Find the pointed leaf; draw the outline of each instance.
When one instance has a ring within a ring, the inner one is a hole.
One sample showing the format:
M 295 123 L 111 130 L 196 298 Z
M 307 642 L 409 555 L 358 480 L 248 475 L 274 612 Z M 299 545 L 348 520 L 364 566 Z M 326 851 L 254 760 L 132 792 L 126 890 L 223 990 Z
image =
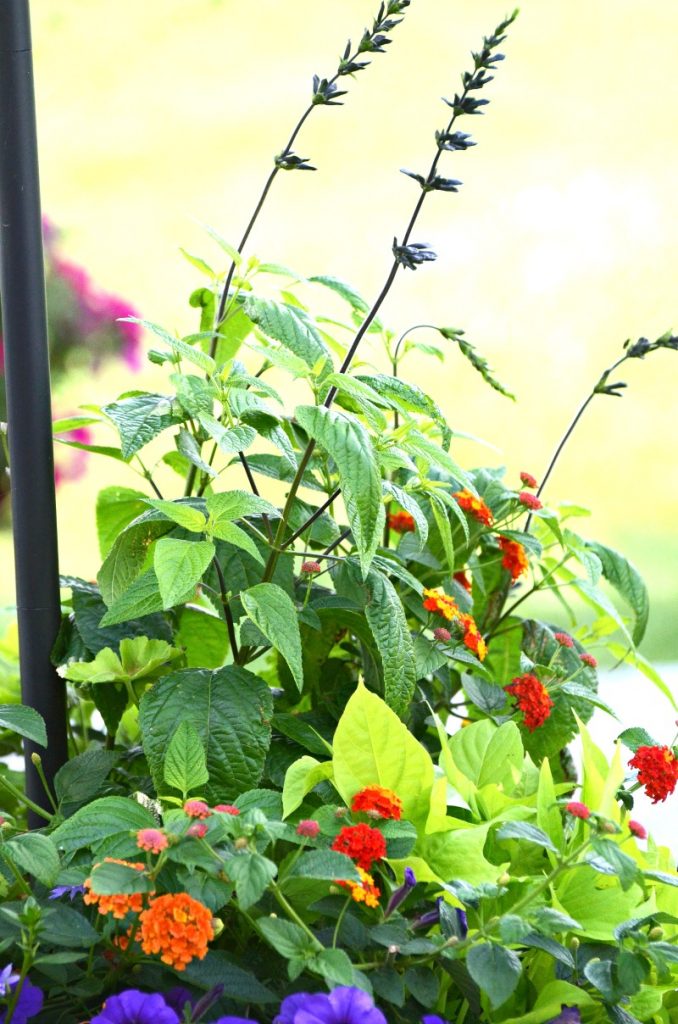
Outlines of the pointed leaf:
M 156 544 L 154 554 L 154 565 L 164 609 L 171 608 L 182 600 L 188 589 L 197 585 L 213 559 L 215 552 L 214 544 L 206 541 L 184 541 L 171 538 L 161 538 Z
M 304 676 L 303 672 L 301 640 L 297 610 L 288 594 L 274 583 L 262 583 L 241 592 L 240 596 L 244 609 L 255 624 L 280 653 L 287 663 L 299 690 L 303 689 Z

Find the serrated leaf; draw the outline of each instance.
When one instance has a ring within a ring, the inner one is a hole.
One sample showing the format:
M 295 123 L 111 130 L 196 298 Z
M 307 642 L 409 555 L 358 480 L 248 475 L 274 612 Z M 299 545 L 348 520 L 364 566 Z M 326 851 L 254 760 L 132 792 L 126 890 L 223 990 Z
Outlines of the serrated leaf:
M 93 801 L 77 811 L 57 828 L 50 836 L 57 848 L 68 853 L 86 847 L 95 847 L 104 839 L 120 834 L 128 835 L 130 831 L 155 827 L 157 821 L 148 810 L 134 800 L 116 796 L 101 798 Z
M 145 873 L 127 864 L 115 863 L 111 860 L 105 861 L 93 867 L 91 874 L 92 890 L 101 895 L 128 894 L 150 892 L 153 888 L 153 884 Z
M 242 425 L 227 429 L 212 416 L 206 413 L 202 413 L 197 417 L 200 423 L 217 444 L 222 452 L 229 454 L 236 454 L 246 450 L 253 442 L 257 435 L 256 431 L 252 426 Z
M 211 495 L 207 498 L 206 507 L 208 512 L 214 521 L 224 520 L 231 521 L 250 515 L 256 515 L 267 514 L 271 516 L 279 516 L 279 510 L 269 502 L 256 495 L 243 491 L 235 490 Z
M 379 467 L 369 434 L 357 420 L 323 407 L 302 406 L 296 409 L 296 418 L 302 427 L 333 459 L 337 467 L 345 505 L 354 540 L 359 552 L 362 572 L 366 576 L 372 558 L 381 539 L 385 518 Z
M 193 435 L 186 428 L 181 428 L 175 439 L 178 452 L 186 458 L 193 465 L 214 480 L 218 475 L 214 468 L 202 458 L 200 446 Z
M 289 876 L 331 881 L 336 880 L 350 880 L 360 883 L 360 876 L 356 867 L 349 857 L 334 850 L 318 849 L 303 854 L 296 860 Z
M 287 662 L 299 691 L 303 689 L 304 677 L 303 670 L 301 640 L 297 610 L 288 594 L 281 587 L 271 583 L 262 583 L 241 592 L 240 596 L 244 609 L 255 624 Z
M 47 747 L 47 735 L 44 721 L 41 715 L 33 708 L 26 705 L 16 704 L 1 704 L 0 709 L 0 728 L 9 729 L 18 735 L 28 739 L 42 746 Z
M 96 520 L 99 545 L 101 557 L 105 558 L 121 531 L 146 510 L 146 495 L 137 490 L 125 487 L 113 486 L 102 489 L 97 495 L 96 508 Z
M 215 554 L 215 546 L 209 541 L 184 541 L 171 538 L 161 538 L 156 544 L 154 552 L 154 565 L 164 609 L 171 608 L 182 600 L 188 589 L 197 585 L 213 559 Z
M 161 326 L 152 322 L 131 317 L 121 319 L 137 323 L 153 333 L 172 349 L 176 356 L 187 360 L 209 375 L 214 374 L 216 367 L 215 361 L 208 354 L 177 338 Z
M 313 950 L 314 946 L 305 931 L 298 925 L 288 921 L 272 917 L 262 917 L 257 920 L 257 925 L 260 932 L 278 954 L 286 959 L 298 956 L 305 956 Z
M 260 779 L 270 740 L 270 721 L 272 713 L 272 700 L 269 688 L 260 679 L 243 669 L 231 665 L 216 671 L 189 669 L 169 674 L 161 678 L 141 699 L 139 717 L 144 749 L 156 787 L 162 787 L 162 766 L 167 745 L 178 721 L 189 721 L 196 730 L 205 749 L 209 781 L 205 788 L 206 797 L 211 803 L 230 802 L 241 793 L 256 786 Z
M 112 602 L 108 610 L 98 624 L 102 627 L 111 626 L 163 610 L 163 602 L 159 589 L 157 577 L 153 569 L 149 569 L 135 580 L 116 600 Z M 193 592 L 193 587 L 184 596 L 182 602 L 188 600 Z
M 163 768 L 164 780 L 169 786 L 180 791 L 184 797 L 192 790 L 202 787 L 209 779 L 204 748 L 199 734 L 190 721 L 185 720 L 180 722 L 173 734 L 168 746 Z
M 225 541 L 230 544 L 245 551 L 258 562 L 263 565 L 264 561 L 256 545 L 248 533 L 235 524 L 227 520 L 221 520 L 213 524 L 211 531 L 212 536 Z
M 271 300 L 249 295 L 244 304 L 244 311 L 266 336 L 278 342 L 302 359 L 311 370 L 319 364 L 329 373 L 332 368 L 331 357 L 317 330 L 308 317 L 300 309 Z
M 139 576 L 148 556 L 148 549 L 153 542 L 174 528 L 172 523 L 153 510 L 145 513 L 129 525 L 117 538 L 105 559 L 98 573 L 98 581 L 102 598 L 109 608 L 122 596 Z
M 659 746 L 657 742 L 645 729 L 638 727 L 634 727 L 624 730 L 619 734 L 618 739 L 628 748 L 635 753 L 640 746 Z
M 621 554 L 610 548 L 595 542 L 587 542 L 586 546 L 600 559 L 604 578 L 612 585 L 619 594 L 631 607 L 635 616 L 635 624 L 632 636 L 635 646 L 639 644 L 645 634 L 649 613 L 649 595 L 645 584 L 638 570 Z
M 385 492 L 393 496 L 400 506 L 412 516 L 414 520 L 416 535 L 418 542 L 419 548 L 423 548 L 428 538 L 428 522 L 424 513 L 416 498 L 411 494 L 402 488 L 394 484 L 390 481 L 383 481 L 383 487 Z
M 132 392 L 122 396 L 115 402 L 103 407 L 102 411 L 115 423 L 121 440 L 121 450 L 123 458 L 129 459 L 161 432 L 181 419 L 174 414 L 170 397 L 160 394 L 140 392 Z
M 0 854 L 8 861 L 12 863 L 21 871 L 32 875 L 45 886 L 53 885 L 60 869 L 60 863 L 58 854 L 52 838 L 38 833 L 28 833 L 8 840 L 0 845 Z

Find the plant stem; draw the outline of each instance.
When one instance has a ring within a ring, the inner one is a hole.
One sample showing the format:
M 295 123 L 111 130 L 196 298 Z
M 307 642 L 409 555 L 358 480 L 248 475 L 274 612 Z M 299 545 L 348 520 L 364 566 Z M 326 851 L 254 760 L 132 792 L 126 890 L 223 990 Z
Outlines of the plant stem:
M 292 921 L 296 923 L 305 933 L 309 938 L 317 951 L 323 951 L 325 947 L 320 942 L 307 925 L 287 900 L 276 883 L 271 882 L 271 889 L 277 901 Z
M 306 521 L 283 543 L 282 548 L 283 552 L 289 546 L 309 528 L 315 520 L 319 518 L 322 514 L 337 498 L 341 493 L 341 489 L 337 488 L 320 507 L 316 508 Z
M 37 814 L 50 823 L 53 816 L 47 812 L 41 807 L 29 798 L 5 778 L 0 775 L 0 787 L 4 788 L 13 796 Z
M 222 603 L 234 662 L 237 663 L 239 654 L 234 622 L 230 607 L 225 579 L 220 565 L 218 559 L 215 554 L 212 564 L 213 564 L 218 578 Z

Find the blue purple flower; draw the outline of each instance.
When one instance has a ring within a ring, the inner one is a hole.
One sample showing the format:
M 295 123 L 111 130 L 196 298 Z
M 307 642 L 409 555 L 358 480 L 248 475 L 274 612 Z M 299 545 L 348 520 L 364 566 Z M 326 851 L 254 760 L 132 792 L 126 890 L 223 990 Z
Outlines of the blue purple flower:
M 40 1013 L 43 1005 L 44 997 L 42 990 L 30 982 L 28 978 L 24 978 L 17 1002 L 11 1019 L 13 1024 L 25 1024 L 31 1018 Z M 19 976 L 12 973 L 12 966 L 8 965 L 0 974 L 0 979 L 3 989 L 2 994 L 6 999 L 16 986 Z M 0 1024 L 4 1024 L 8 1012 L 4 1008 L 0 1013 Z
M 175 1010 L 168 1006 L 161 995 L 144 993 L 138 990 L 130 989 L 106 1000 L 101 1012 L 91 1019 L 91 1024 L 179 1024 L 179 1018 Z
M 435 1014 L 425 1015 L 421 1017 L 422 1024 L 450 1024 L 445 1019 Z
M 386 1019 L 381 1011 L 374 1006 L 373 999 L 364 991 L 352 986 L 339 986 L 329 994 L 321 993 L 310 994 L 299 993 L 284 1000 L 274 1024 L 387 1024 Z
M 551 1019 L 547 1024 L 581 1024 L 581 1015 L 579 1009 L 576 1007 L 568 1007 L 562 1004 L 561 1009 L 561 1013 L 556 1017 Z
M 405 867 L 404 878 L 403 884 L 393 891 L 389 899 L 385 912 L 385 919 L 394 912 L 400 904 L 404 901 L 416 884 L 416 877 L 413 870 L 409 867 Z
M 70 900 L 73 901 L 76 895 L 82 894 L 86 891 L 84 885 L 63 885 L 53 888 L 51 891 L 48 898 L 51 900 L 60 898 L 61 896 L 68 895 Z

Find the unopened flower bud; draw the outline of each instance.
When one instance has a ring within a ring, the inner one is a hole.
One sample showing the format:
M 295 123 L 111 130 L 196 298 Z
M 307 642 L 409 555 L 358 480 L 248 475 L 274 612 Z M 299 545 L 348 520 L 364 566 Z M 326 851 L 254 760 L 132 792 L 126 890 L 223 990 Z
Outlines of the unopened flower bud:
M 343 807 L 338 807 L 335 811 L 335 818 L 343 818 L 348 812 L 348 808 L 341 806 Z
M 224 922 L 219 918 L 213 917 L 211 921 L 214 937 L 216 938 L 223 932 L 224 928 Z
M 36 766 L 42 766 L 42 761 L 41 756 L 36 752 L 31 753 L 31 759 L 32 763 Z
M 609 834 L 616 834 L 618 830 L 617 826 L 613 822 L 609 821 L 599 822 L 599 830 L 604 833 Z
M 455 946 L 459 944 L 459 936 L 453 935 L 447 939 L 446 944 L 449 947 Z
M 395 944 L 391 944 L 388 948 L 388 954 L 392 956 L 397 955 L 400 951 L 400 947 Z
M 664 929 L 660 926 L 655 926 L 649 931 L 648 936 L 652 941 L 661 940 L 664 936 Z
M 236 850 L 243 850 L 248 848 L 249 842 L 246 837 L 238 837 L 234 842 L 234 846 Z
M 320 831 L 320 826 L 318 822 L 312 819 L 304 819 L 299 822 L 295 830 L 297 834 L 302 837 L 315 839 L 318 835 Z
M 304 561 L 301 566 L 301 572 L 304 574 L 315 574 L 321 572 L 321 566 L 318 562 L 313 560 Z
M 573 936 L 570 941 L 570 948 L 574 953 L 578 950 L 580 946 L 580 939 L 575 936 Z
M 497 880 L 497 884 L 501 886 L 505 886 L 510 882 L 511 878 L 510 874 L 507 872 L 503 872 Z

